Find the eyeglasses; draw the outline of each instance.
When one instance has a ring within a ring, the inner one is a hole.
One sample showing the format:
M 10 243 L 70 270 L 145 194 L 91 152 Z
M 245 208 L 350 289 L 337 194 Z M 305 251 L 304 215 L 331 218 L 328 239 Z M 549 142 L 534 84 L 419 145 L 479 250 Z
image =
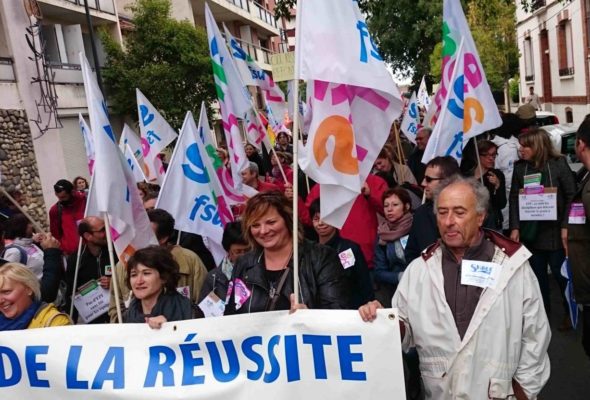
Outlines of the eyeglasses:
M 496 153 L 488 153 L 486 154 L 481 154 L 481 157 L 489 157 L 496 158 L 498 154 Z
M 430 182 L 442 180 L 445 178 L 441 177 L 431 177 L 426 175 L 425 174 L 424 179 L 427 183 L 432 183 Z
M 96 233 L 106 232 L 106 228 L 104 226 L 100 229 L 96 230 L 92 230 L 89 232 Z

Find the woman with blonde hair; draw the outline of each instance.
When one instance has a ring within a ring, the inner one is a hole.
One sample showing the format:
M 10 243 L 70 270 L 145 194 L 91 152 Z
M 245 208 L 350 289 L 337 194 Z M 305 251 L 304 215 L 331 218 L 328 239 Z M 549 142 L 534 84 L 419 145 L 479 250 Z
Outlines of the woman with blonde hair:
M 73 324 L 68 316 L 58 311 L 55 305 L 41 302 L 41 293 L 39 280 L 27 267 L 19 263 L 8 263 L 0 266 L 0 331 L 4 331 L 68 325 Z
M 248 200 L 242 219 L 244 237 L 254 250 L 237 259 L 229 289 L 225 314 L 231 314 L 281 310 L 293 308 L 345 309 L 349 302 L 348 293 L 343 274 L 343 268 L 336 253 L 331 249 L 304 239 L 300 231 L 299 236 L 299 287 L 300 303 L 295 307 L 291 304 L 294 291 L 293 278 L 293 211 L 291 202 L 280 191 L 271 191 L 258 194 Z
M 567 242 L 567 227 L 570 204 L 575 194 L 575 182 L 573 174 L 565 158 L 554 149 L 546 131 L 538 128 L 532 128 L 519 136 L 519 155 L 521 159 L 515 163 L 510 194 L 509 205 L 511 239 L 522 242 L 533 253 L 529 261 L 538 279 L 546 311 L 550 312 L 549 280 L 547 270 L 547 264 L 551 269 L 552 273 L 560 285 L 562 296 L 566 283 L 560 272 L 561 266 L 566 256 Z M 522 221 L 520 209 L 527 205 L 524 194 L 531 193 L 543 194 L 556 192 L 556 201 L 552 204 L 556 217 Z M 564 319 L 562 330 L 568 329 L 567 323 Z M 568 306 L 562 298 L 566 311 Z

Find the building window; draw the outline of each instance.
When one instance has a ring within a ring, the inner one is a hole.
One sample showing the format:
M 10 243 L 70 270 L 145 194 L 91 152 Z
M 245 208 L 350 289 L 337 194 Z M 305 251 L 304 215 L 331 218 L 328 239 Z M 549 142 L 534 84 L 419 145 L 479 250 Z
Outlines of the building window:
M 532 0 L 531 5 L 531 11 L 533 12 L 545 6 L 546 4 L 546 0 Z
M 525 74 L 525 82 L 529 82 L 534 80 L 534 67 L 532 47 L 532 42 L 530 37 L 526 37 L 524 41 L 524 52 Z
M 565 111 L 566 119 L 566 123 L 573 123 L 573 112 L 572 108 L 568 107 L 566 107 Z
M 569 76 L 574 74 L 573 51 L 571 20 L 562 20 L 557 27 L 559 64 L 559 76 Z

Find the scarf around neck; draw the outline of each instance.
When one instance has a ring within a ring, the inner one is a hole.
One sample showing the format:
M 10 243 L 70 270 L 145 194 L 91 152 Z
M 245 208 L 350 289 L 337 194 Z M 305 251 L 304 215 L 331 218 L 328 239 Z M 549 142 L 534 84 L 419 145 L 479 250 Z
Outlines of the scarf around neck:
M 393 242 L 408 234 L 412 225 L 413 218 L 413 214 L 410 212 L 406 212 L 399 220 L 392 223 L 384 219 L 380 223 L 378 227 L 378 231 L 379 245 L 384 245 L 388 242 Z
M 0 314 L 0 331 L 6 331 L 26 329 L 36 314 L 39 309 L 41 305 L 41 301 L 35 301 L 20 315 L 13 319 L 7 318 L 2 314 Z

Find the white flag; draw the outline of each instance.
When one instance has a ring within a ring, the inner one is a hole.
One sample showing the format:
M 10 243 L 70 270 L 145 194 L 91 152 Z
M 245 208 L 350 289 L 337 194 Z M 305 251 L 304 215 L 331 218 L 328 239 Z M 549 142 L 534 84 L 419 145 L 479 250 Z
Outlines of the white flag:
M 221 244 L 223 233 L 223 224 L 220 210 L 227 219 L 232 220 L 231 212 L 226 203 L 218 204 L 218 194 L 211 184 L 212 180 L 205 165 L 208 159 L 193 118 L 192 113 L 188 112 L 186 116 L 160 192 L 156 207 L 167 210 L 175 219 L 175 228 L 181 231 L 195 233 L 208 238 L 212 241 Z
M 428 109 L 431 103 L 430 97 L 427 89 L 424 76 L 423 76 L 420 84 L 417 96 L 417 100 L 418 104 L 426 109 Z
M 440 87 L 435 96 L 433 104 L 436 108 L 432 120 L 435 125 L 441 116 L 443 104 L 448 96 L 452 95 L 454 82 L 450 78 L 456 62 L 460 62 L 463 64 L 465 92 L 458 107 L 465 110 L 464 117 L 465 121 L 463 143 L 467 143 L 468 139 L 488 130 L 494 129 L 502 124 L 498 109 L 489 86 L 474 42 L 461 5 L 460 0 L 443 0 L 443 55 Z M 459 43 L 464 40 L 463 56 L 459 57 L 458 51 Z
M 86 122 L 80 113 L 79 115 L 79 123 L 82 135 L 83 136 L 88 163 L 89 172 L 92 177 L 93 173 L 94 165 L 95 161 L 95 157 L 94 140 L 92 136 L 92 133 Z
M 355 2 L 343 2 L 339 0 L 327 0 L 319 1 L 301 0 L 298 5 L 296 63 L 297 79 L 308 80 L 308 93 L 311 97 L 310 107 L 313 111 L 306 148 L 301 149 L 300 167 L 320 185 L 320 197 L 332 199 L 321 203 L 321 217 L 330 224 L 339 228 L 343 225 L 349 212 L 373 166 L 374 161 L 387 139 L 393 120 L 398 117 L 402 109 L 401 96 L 376 47 L 369 34 L 367 26 Z
M 246 156 L 238 123 L 238 118 L 243 118 L 252 105 L 249 96 L 227 48 L 207 3 L 205 3 L 205 20 L 215 83 L 222 117 L 222 123 L 228 147 L 232 178 L 236 191 L 242 193 L 248 188 L 242 182 L 241 171 L 248 167 L 249 160 Z
M 463 63 L 457 62 L 455 65 L 450 82 L 452 82 L 452 89 L 447 98 L 441 111 L 439 119 L 434 128 L 424 152 L 422 163 L 426 164 L 435 157 L 440 156 L 452 156 L 460 162 L 463 148 L 464 111 L 460 106 L 464 101 L 464 76 Z M 463 55 L 463 42 L 462 40 L 457 53 L 460 60 Z
M 271 108 L 275 117 L 280 122 L 282 122 L 287 111 L 287 107 L 285 101 L 285 95 L 278 85 L 273 81 L 272 77 L 253 60 L 241 47 L 239 43 L 231 34 L 224 24 L 226 39 L 231 50 L 231 53 L 245 84 L 257 86 L 262 90 L 266 104 Z
M 157 242 L 141 200 L 133 176 L 116 143 L 114 134 L 109 121 L 107 106 L 94 76 L 84 55 L 80 52 L 80 59 L 84 81 L 84 85 L 89 112 L 91 129 L 93 133 L 95 146 L 95 165 L 93 177 L 94 200 L 91 202 L 94 209 L 88 211 L 90 215 L 102 216 L 102 213 L 107 213 L 111 224 L 111 231 L 115 249 L 120 259 L 125 263 L 136 250 Z
M 146 176 L 150 182 L 156 182 L 161 185 L 162 184 L 165 172 L 159 154 L 166 146 L 176 139 L 177 135 L 173 129 L 143 94 L 138 88 L 136 90 L 139 124 L 145 164 L 149 170 Z
M 138 135 L 125 123 L 122 134 L 119 141 L 119 147 L 124 154 L 129 166 L 133 163 L 137 165 L 142 175 L 138 175 L 137 171 L 132 172 L 136 178 L 142 177 L 141 181 L 148 181 L 146 176 L 149 170 L 145 164 L 143 154 L 143 149 L 141 141 Z M 133 155 L 135 161 L 128 156 L 129 154 Z
M 400 129 L 411 142 L 415 144 L 417 140 L 415 140 L 418 127 L 419 123 L 419 114 L 417 101 L 416 97 L 416 93 L 414 92 L 411 97 L 407 107 L 406 112 L 403 119 L 401 124 Z

